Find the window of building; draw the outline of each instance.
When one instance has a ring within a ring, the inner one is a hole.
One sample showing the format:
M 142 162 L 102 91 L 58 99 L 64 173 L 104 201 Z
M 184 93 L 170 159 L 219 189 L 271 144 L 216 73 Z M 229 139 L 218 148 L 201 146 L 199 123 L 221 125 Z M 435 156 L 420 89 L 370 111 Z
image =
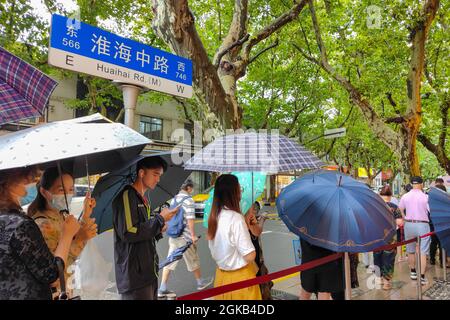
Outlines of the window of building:
M 162 140 L 163 135 L 162 126 L 162 119 L 144 116 L 140 116 L 140 133 L 149 138 L 149 139 L 158 140 Z

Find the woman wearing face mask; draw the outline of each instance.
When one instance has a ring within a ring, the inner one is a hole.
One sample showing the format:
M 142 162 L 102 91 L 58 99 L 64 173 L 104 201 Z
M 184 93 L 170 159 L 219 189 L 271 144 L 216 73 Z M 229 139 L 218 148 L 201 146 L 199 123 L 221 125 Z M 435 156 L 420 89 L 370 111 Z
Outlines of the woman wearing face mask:
M 52 298 L 50 284 L 58 280 L 58 271 L 57 262 L 66 263 L 73 237 L 79 231 L 80 225 L 74 217 L 70 217 L 64 221 L 57 245 L 53 255 L 47 246 L 43 237 L 36 223 L 21 210 L 20 199 L 26 196 L 27 185 L 34 182 L 37 175 L 37 169 L 33 168 L 15 169 L 1 172 L 0 177 L 0 300 L 43 300 Z
M 63 171 L 61 176 L 57 168 L 52 168 L 45 170 L 40 181 L 36 186 L 38 192 L 36 198 L 30 205 L 28 209 L 28 214 L 38 225 L 50 250 L 53 252 L 57 248 L 65 218 L 70 216 L 66 210 L 66 197 L 69 208 L 72 200 L 74 189 L 74 180 L 71 174 Z M 83 217 L 81 221 L 81 228 L 75 236 L 72 242 L 69 253 L 65 271 L 65 278 L 67 283 L 70 276 L 67 271 L 67 267 L 74 263 L 86 245 L 87 241 L 95 237 L 97 233 L 97 226 L 94 219 L 90 218 L 92 211 L 95 206 L 95 199 L 91 198 L 87 194 L 84 204 L 83 213 Z M 59 290 L 59 282 L 56 282 L 51 290 L 56 294 Z M 68 290 L 70 297 L 72 291 Z

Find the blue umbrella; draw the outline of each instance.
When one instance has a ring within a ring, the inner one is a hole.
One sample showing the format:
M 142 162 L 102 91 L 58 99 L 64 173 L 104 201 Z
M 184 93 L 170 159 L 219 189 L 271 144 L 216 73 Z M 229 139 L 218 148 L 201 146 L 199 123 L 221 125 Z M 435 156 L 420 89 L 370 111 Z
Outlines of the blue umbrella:
M 429 198 L 429 203 L 430 209 L 431 219 L 433 223 L 436 235 L 440 241 L 443 248 L 448 252 L 450 252 L 450 194 L 443 191 L 437 188 L 432 187 L 428 194 Z
M 96 219 L 99 234 L 105 231 L 109 230 L 113 227 L 112 218 L 112 209 L 111 205 L 113 200 L 125 186 L 132 183 L 135 179 L 136 165 L 138 161 L 146 157 L 157 156 L 161 156 L 168 164 L 168 169 L 162 176 L 160 181 L 155 189 L 147 192 L 146 195 L 149 200 L 152 209 L 159 207 L 177 194 L 181 185 L 192 172 L 189 170 L 184 170 L 182 165 L 177 165 L 172 162 L 171 152 L 166 152 L 162 153 L 157 153 L 146 155 L 139 155 L 122 168 L 114 172 L 112 172 L 100 178 L 95 187 L 92 193 L 92 197 L 96 198 L 96 204 L 91 217 Z
M 168 265 L 169 265 L 174 262 L 180 260 L 183 256 L 184 252 L 192 245 L 192 241 L 187 241 L 187 244 L 174 250 L 165 260 L 159 263 L 159 269 L 161 269 Z
M 298 179 L 284 189 L 278 198 L 276 204 L 280 217 L 290 230 L 312 244 L 321 247 L 337 252 L 366 252 L 371 251 L 378 247 L 389 244 L 396 232 L 394 219 L 389 209 L 381 197 L 364 184 L 350 177 L 340 173 L 329 171 L 318 171 L 306 175 Z

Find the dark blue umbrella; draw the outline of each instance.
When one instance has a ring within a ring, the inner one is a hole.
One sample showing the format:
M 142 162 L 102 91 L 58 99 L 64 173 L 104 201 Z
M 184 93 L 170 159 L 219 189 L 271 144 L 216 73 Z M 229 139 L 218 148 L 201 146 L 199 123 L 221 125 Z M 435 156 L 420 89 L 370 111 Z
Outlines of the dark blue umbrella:
M 381 246 L 389 244 L 396 232 L 394 218 L 388 207 L 379 195 L 373 192 L 367 185 L 341 173 L 324 170 L 310 173 L 298 179 L 284 189 L 278 198 L 276 203 L 280 217 L 290 230 L 312 244 L 321 247 L 337 252 L 367 252 Z
M 159 263 L 159 269 L 161 269 L 170 264 L 181 259 L 182 258 L 185 251 L 192 245 L 192 241 L 188 241 L 187 244 L 174 250 L 165 260 Z
M 121 169 L 110 173 L 100 178 L 95 187 L 92 193 L 92 197 L 96 198 L 96 204 L 91 217 L 96 219 L 99 234 L 105 231 L 112 229 L 113 225 L 112 220 L 112 201 L 126 185 L 133 183 L 136 175 L 136 165 L 138 161 L 144 158 L 154 156 L 160 156 L 168 163 L 168 169 L 162 176 L 160 181 L 155 189 L 147 192 L 146 195 L 149 200 L 152 209 L 159 207 L 177 194 L 182 184 L 187 178 L 191 174 L 191 170 L 184 170 L 183 164 L 176 164 L 172 161 L 171 152 L 164 152 L 145 155 L 140 155 L 136 157 Z
M 432 187 L 428 194 L 429 198 L 429 203 L 430 209 L 431 219 L 433 223 L 436 235 L 440 241 L 443 248 L 448 252 L 450 252 L 450 194 L 443 191 L 437 188 Z

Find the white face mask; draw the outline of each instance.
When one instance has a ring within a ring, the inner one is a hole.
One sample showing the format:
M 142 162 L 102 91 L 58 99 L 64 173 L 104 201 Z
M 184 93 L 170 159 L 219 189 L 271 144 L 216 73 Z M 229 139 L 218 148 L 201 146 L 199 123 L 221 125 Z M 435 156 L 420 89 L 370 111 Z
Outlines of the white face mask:
M 50 203 L 52 207 L 59 211 L 66 210 L 68 210 L 70 207 L 72 201 L 73 195 L 74 194 L 66 194 L 67 199 L 67 203 L 69 207 L 69 208 L 66 207 L 66 203 L 64 194 L 60 195 L 52 194 L 52 198 Z

